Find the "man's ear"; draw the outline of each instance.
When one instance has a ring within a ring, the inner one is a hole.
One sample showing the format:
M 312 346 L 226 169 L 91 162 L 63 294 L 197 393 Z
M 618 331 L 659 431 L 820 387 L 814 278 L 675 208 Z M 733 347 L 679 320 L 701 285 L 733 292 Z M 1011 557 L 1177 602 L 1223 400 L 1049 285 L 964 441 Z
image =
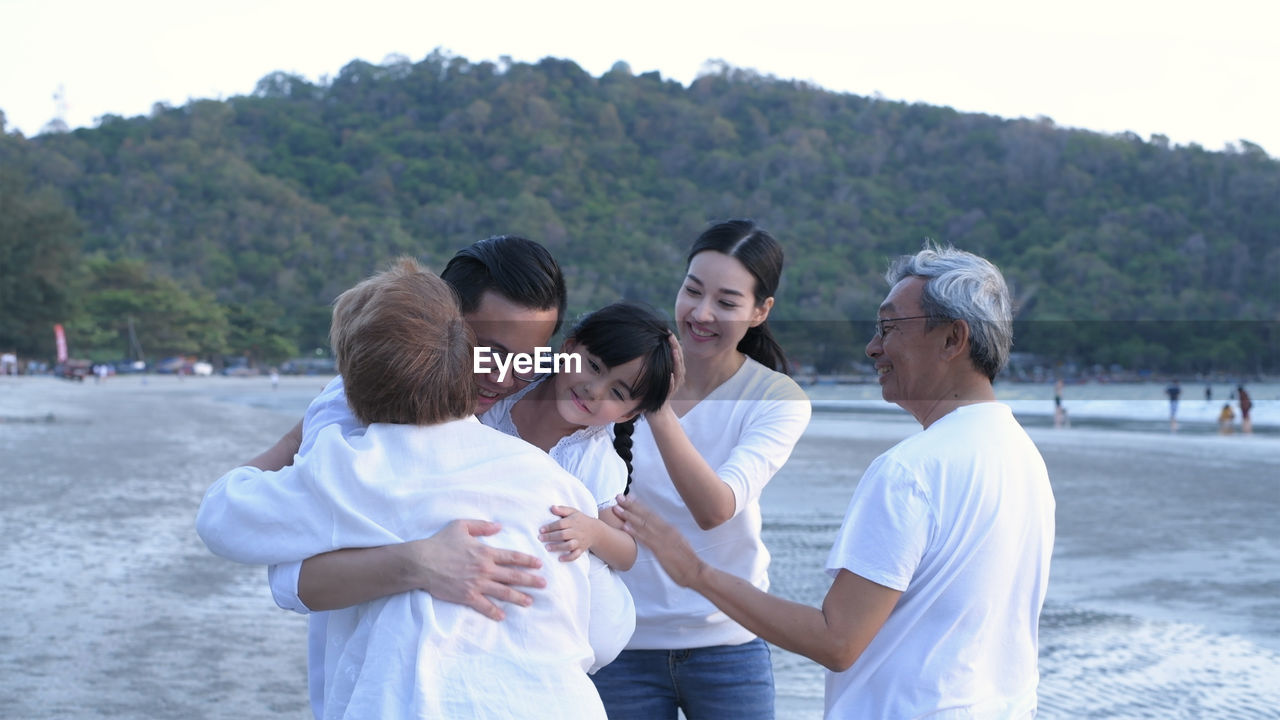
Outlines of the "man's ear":
M 750 327 L 755 327 L 765 322 L 774 303 L 774 298 L 770 297 L 765 299 L 762 303 L 755 307 L 750 323 Z
M 957 319 L 951 321 L 946 333 L 942 350 L 943 360 L 950 361 L 962 355 L 967 357 L 969 352 L 970 330 L 966 320 Z

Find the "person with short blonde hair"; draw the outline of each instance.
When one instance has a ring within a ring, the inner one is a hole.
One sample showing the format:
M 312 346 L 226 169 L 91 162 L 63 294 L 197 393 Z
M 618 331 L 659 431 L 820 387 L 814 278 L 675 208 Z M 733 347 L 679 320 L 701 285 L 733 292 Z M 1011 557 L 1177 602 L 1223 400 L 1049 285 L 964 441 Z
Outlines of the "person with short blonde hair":
M 471 371 L 472 340 L 451 287 L 439 277 L 424 270 L 412 258 L 401 258 L 388 270 L 366 280 L 341 294 L 335 302 L 330 338 L 352 412 L 363 425 L 378 422 L 421 425 L 429 425 L 470 416 L 475 401 L 474 375 Z M 442 383 L 439 378 L 457 378 L 456 382 Z

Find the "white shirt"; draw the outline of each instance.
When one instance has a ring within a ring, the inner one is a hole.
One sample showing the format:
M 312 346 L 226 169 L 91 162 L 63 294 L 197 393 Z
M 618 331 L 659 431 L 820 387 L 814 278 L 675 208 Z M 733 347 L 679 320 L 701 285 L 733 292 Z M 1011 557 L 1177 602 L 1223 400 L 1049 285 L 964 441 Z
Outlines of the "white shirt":
M 599 511 L 616 504 L 616 497 L 626 489 L 626 464 L 614 449 L 608 425 L 584 427 L 559 440 L 548 453 L 560 466 L 581 480 L 596 500 L 596 506 Z M 511 395 L 499 400 L 479 417 L 482 423 L 514 437 L 521 437 L 511 417 L 511 411 L 515 404 L 535 387 L 545 381 L 555 382 L 552 377 L 537 380 Z
M 858 660 L 846 672 L 826 674 L 826 717 L 832 719 L 918 718 L 1030 718 L 1036 708 L 1039 615 L 1045 598 L 1055 527 L 1055 504 L 1043 458 L 1006 406 L 995 402 L 960 407 L 878 457 L 860 479 L 826 565 L 832 577 L 842 569 L 903 593 L 890 616 Z
M 633 481 L 630 492 L 687 537 L 697 554 L 710 564 L 767 591 L 769 555 L 761 539 L 760 493 L 783 464 L 808 425 L 812 405 L 802 389 L 790 378 L 747 358 L 741 369 L 680 418 L 681 426 L 698 452 L 735 494 L 735 516 L 721 525 L 705 532 L 698 527 L 670 478 L 646 420 L 638 420 L 633 438 Z M 756 636 L 729 618 L 698 593 L 676 585 L 642 544 L 633 569 L 621 574 L 635 600 L 637 615 L 636 631 L 627 649 L 674 649 L 743 644 Z
M 603 708 L 586 672 L 597 662 L 612 659 L 630 634 L 630 598 L 614 574 L 594 568 L 589 555 L 567 564 L 547 551 L 537 539 L 538 527 L 555 517 L 546 509 L 553 503 L 585 508 L 592 500 L 581 484 L 538 449 L 468 419 L 428 427 L 376 424 L 344 436 L 341 425 L 319 427 L 308 451 L 294 465 L 272 474 L 244 466 L 229 473 L 208 490 L 197 517 L 197 530 L 214 553 L 241 562 L 266 564 L 295 561 L 337 548 L 377 546 L 428 537 L 458 517 L 490 518 L 504 526 L 500 534 L 480 540 L 540 557 L 548 588 L 528 591 L 535 597 L 531 608 L 513 608 L 503 622 L 494 622 L 467 607 L 433 600 L 426 592 L 412 591 L 312 617 L 324 622 L 322 717 L 378 718 L 401 717 L 524 718 L 532 707 L 564 717 L 604 718 Z

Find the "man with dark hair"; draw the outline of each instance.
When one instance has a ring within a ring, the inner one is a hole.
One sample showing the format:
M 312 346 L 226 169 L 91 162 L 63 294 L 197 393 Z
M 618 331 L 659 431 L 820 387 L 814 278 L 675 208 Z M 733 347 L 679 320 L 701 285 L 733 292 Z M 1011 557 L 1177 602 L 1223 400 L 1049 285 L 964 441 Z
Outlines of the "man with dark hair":
M 544 579 L 531 571 L 542 566 L 532 555 L 488 546 L 475 538 L 498 533 L 499 525 L 483 519 L 458 519 L 431 537 L 378 549 L 347 549 L 314 557 L 304 562 L 272 566 L 270 574 L 273 597 L 282 608 L 303 612 L 338 609 L 397 593 L 420 589 L 441 600 L 465 605 L 496 621 L 506 617 L 499 601 L 528 607 L 533 599 L 519 587 L 545 587 Z M 566 299 L 563 275 L 553 256 L 541 245 L 520 236 L 502 235 L 479 241 L 457 252 L 441 274 L 459 297 L 464 319 L 479 346 L 489 347 L 495 359 L 509 353 L 533 353 L 536 347 L 546 346 L 562 322 Z M 273 446 L 245 464 L 271 472 L 292 464 L 296 455 L 305 454 L 319 429 L 334 423 L 349 429 L 359 424 L 349 408 L 341 376 L 330 382 L 308 409 L 305 417 Z M 497 401 L 524 387 L 531 378 L 495 371 L 487 375 L 476 375 L 476 413 L 481 414 Z M 324 642 L 324 615 L 309 617 L 309 669 L 313 711 L 322 706 Z
M 542 310 L 556 309 L 557 313 L 554 332 L 558 331 L 566 308 L 567 297 L 562 273 L 556 261 L 542 245 L 519 236 L 501 235 L 478 241 L 456 253 L 443 270 L 441 277 L 452 286 L 459 298 L 460 307 L 464 315 L 477 312 L 486 292 L 494 291 L 523 307 Z
M 481 240 L 457 252 L 440 276 L 454 288 L 467 323 L 475 335 L 477 347 L 489 347 L 493 358 L 497 360 L 511 353 L 532 353 L 533 348 L 547 345 L 550 338 L 561 326 L 567 302 L 563 276 L 557 263 L 544 247 L 523 237 L 504 235 Z M 505 378 L 496 370 L 486 375 L 477 375 L 478 390 L 476 412 L 481 415 L 498 400 L 511 394 L 525 385 L 527 381 L 511 372 Z
M 1054 501 L 1044 461 L 1007 406 L 996 402 L 992 381 L 1007 361 L 1012 342 L 1012 308 L 1004 279 L 991 262 L 952 248 L 928 248 L 897 261 L 886 276 L 892 288 L 880 307 L 874 336 L 865 349 L 877 369 L 883 397 L 910 412 L 924 429 L 876 458 L 859 481 L 825 566 L 834 579 L 820 609 L 784 600 L 707 564 L 661 518 L 635 501 L 623 499 L 615 510 L 638 541 L 649 547 L 673 580 L 706 596 L 725 613 L 767 641 L 826 665 L 826 717 L 831 719 L 933 717 L 1029 718 L 1037 708 L 1038 623 L 1045 597 L 1054 536 Z

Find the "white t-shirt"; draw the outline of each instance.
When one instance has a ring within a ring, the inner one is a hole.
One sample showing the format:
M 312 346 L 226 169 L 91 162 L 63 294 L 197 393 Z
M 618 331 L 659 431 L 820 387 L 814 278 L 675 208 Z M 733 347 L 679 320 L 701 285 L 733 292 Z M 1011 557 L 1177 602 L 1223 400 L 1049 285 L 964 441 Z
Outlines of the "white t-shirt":
M 693 446 L 735 494 L 735 516 L 715 529 L 703 531 L 696 523 L 671 480 L 646 420 L 638 420 L 633 437 L 633 480 L 630 493 L 679 530 L 706 562 L 767 591 L 769 555 L 761 539 L 760 495 L 769 480 L 785 462 L 810 421 L 811 403 L 795 381 L 748 358 L 738 371 L 679 419 Z M 637 615 L 636 631 L 627 649 L 681 649 L 746 643 L 756 636 L 729 618 L 701 595 L 674 583 L 646 547 L 641 545 L 633 569 L 621 574 L 635 600 Z
M 614 449 L 608 426 L 588 426 L 560 439 L 548 453 L 562 468 L 580 479 L 595 498 L 598 511 L 613 505 L 626 487 L 626 464 Z M 511 417 L 511 411 L 515 404 L 536 386 L 554 378 L 547 377 L 534 382 L 517 392 L 498 401 L 479 418 L 482 423 L 514 437 L 521 437 Z
M 830 719 L 901 718 L 1030 718 L 1036 710 L 1038 623 L 1045 596 L 1055 529 L 1055 502 L 1042 456 L 1006 406 L 995 402 L 962 406 L 876 458 L 859 482 L 826 565 L 832 577 L 844 568 L 866 579 L 904 593 L 883 626 L 850 670 L 826 675 L 826 717 Z
M 605 718 L 602 704 L 586 673 L 594 664 L 612 659 L 630 635 L 630 597 L 619 579 L 588 555 L 566 564 L 538 542 L 538 528 L 555 517 L 546 509 L 553 503 L 585 508 L 593 501 L 583 486 L 536 448 L 479 424 L 474 418 L 425 427 L 379 424 L 345 434 L 339 424 L 319 428 L 307 453 L 292 466 L 270 474 L 247 466 L 229 472 L 208 490 L 197 517 L 197 530 L 213 553 L 241 562 L 266 564 L 300 560 L 338 548 L 378 546 L 428 537 L 458 517 L 480 517 L 502 523 L 502 532 L 480 541 L 541 557 L 547 588 L 530 590 L 534 605 L 512 610 L 503 622 L 494 622 L 465 606 L 435 601 L 425 592 L 413 591 L 314 616 L 325 623 L 323 658 L 323 718 L 456 717 L 525 718 L 531 706 L 558 716 Z

